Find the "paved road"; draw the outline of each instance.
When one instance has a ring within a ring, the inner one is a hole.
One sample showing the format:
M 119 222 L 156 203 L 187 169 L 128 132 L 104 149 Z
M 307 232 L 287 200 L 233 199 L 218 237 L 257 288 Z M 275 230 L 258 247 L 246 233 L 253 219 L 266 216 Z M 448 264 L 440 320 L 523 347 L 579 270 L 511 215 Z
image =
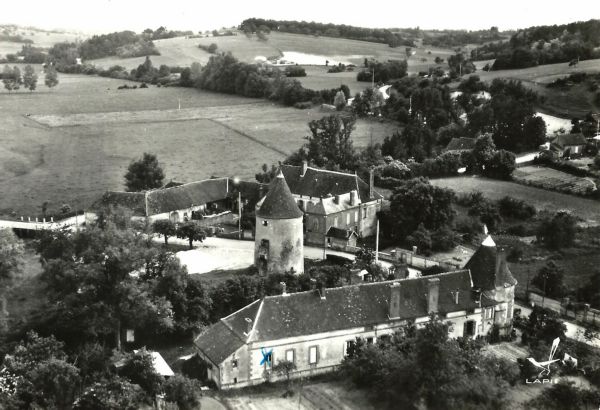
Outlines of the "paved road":
M 585 330 L 585 327 L 579 325 L 568 321 L 563 321 L 567 329 L 565 333 L 567 337 L 580 341 L 584 342 L 590 345 L 595 347 L 600 348 L 600 339 L 595 339 L 588 342 L 583 338 L 583 334 Z M 523 305 L 515 304 L 515 308 L 521 309 L 521 315 L 527 317 L 531 314 L 532 309 L 530 307 Z
M 218 269 L 223 270 L 238 269 L 248 267 L 254 263 L 254 241 L 239 240 L 213 237 L 208 237 L 204 242 L 195 244 L 195 248 L 192 250 L 178 252 L 177 255 L 182 263 L 188 268 L 188 272 L 193 274 L 210 272 Z M 356 255 L 349 253 L 328 249 L 324 252 L 323 248 L 308 246 L 304 246 L 304 257 L 311 259 L 324 259 L 326 254 L 340 256 L 354 260 Z M 187 240 L 175 238 L 169 238 L 169 242 L 184 245 L 188 245 Z M 387 268 L 391 266 L 390 262 L 380 261 L 381 265 Z M 412 275 L 416 275 L 419 271 L 414 269 L 409 269 Z M 154 241 L 161 242 L 164 240 L 155 236 Z

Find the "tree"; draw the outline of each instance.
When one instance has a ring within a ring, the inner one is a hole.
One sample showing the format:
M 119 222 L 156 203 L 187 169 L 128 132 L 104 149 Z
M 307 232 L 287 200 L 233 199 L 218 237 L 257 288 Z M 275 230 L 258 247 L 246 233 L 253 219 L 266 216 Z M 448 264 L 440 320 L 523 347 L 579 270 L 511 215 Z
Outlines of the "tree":
M 154 368 L 153 359 L 152 355 L 143 348 L 141 350 L 127 355 L 125 364 L 119 371 L 120 375 L 128 379 L 133 383 L 138 385 L 147 393 L 149 397 L 153 397 L 161 391 L 161 388 L 164 381 L 163 377 L 157 373 Z
M 68 408 L 73 402 L 77 387 L 80 381 L 78 369 L 67 361 L 67 356 L 64 350 L 64 344 L 58 341 L 52 336 L 46 338 L 38 336 L 35 332 L 29 332 L 26 336 L 6 357 L 3 364 L 11 378 L 16 381 L 16 391 L 13 400 L 20 403 L 20 408 Z M 0 389 L 0 407 L 4 408 L 2 404 L 3 395 Z
M 216 43 L 212 43 L 208 46 L 207 51 L 212 54 L 216 53 L 217 49 L 218 49 L 218 45 Z
M 351 117 L 343 117 L 339 115 L 331 115 L 308 123 L 311 134 L 305 138 L 309 141 L 305 145 L 308 161 L 321 168 L 351 170 L 355 167 L 356 156 L 352 141 L 351 135 L 355 126 L 355 118 Z
M 14 90 L 18 90 L 21 82 L 20 72 L 16 66 L 12 69 L 8 66 L 4 66 L 2 76 L 2 80 L 5 88 L 10 92 Z
M 550 345 L 555 338 L 559 337 L 563 339 L 565 338 L 566 326 L 560 318 L 558 313 L 554 311 L 537 306 L 535 306 L 532 311 L 527 320 L 523 322 L 522 329 L 523 334 L 522 339 L 523 343 L 530 345 L 534 345 L 541 341 L 546 344 Z
M 546 296 L 557 298 L 564 296 L 566 292 L 566 288 L 563 281 L 564 275 L 564 270 L 553 261 L 550 261 L 539 270 L 536 276 L 532 279 L 531 283 L 544 292 Z
M 192 410 L 198 408 L 200 402 L 196 393 L 199 389 L 199 383 L 182 375 L 176 374 L 175 376 L 171 377 L 162 385 L 166 396 L 166 401 L 176 403 L 180 410 Z
M 431 232 L 426 229 L 422 223 L 420 223 L 416 230 L 411 233 L 406 239 L 406 243 L 411 246 L 416 246 L 418 251 L 422 254 L 428 255 L 430 253 L 432 246 L 432 241 Z
M 48 260 L 41 278 L 47 286 L 48 297 L 51 302 L 51 308 L 46 311 L 42 325 L 51 329 L 53 333 L 66 342 L 75 345 L 87 340 L 101 340 L 108 342 L 112 338 L 114 347 L 120 351 L 123 326 L 130 329 L 153 328 L 158 332 L 167 331 L 173 328 L 173 315 L 171 303 L 164 298 L 153 294 L 153 283 L 142 279 L 139 275 L 157 264 L 153 256 L 155 250 L 146 246 L 145 237 L 126 226 L 118 227 L 110 215 L 103 223 L 101 228 L 97 226 L 88 226 L 86 230 L 63 237 L 65 252 L 55 252 L 56 259 Z
M 144 153 L 142 158 L 131 163 L 125 176 L 127 192 L 135 192 L 158 188 L 162 186 L 165 176 L 163 170 L 159 164 L 156 156 L 148 153 Z
M 0 318 L 9 312 L 6 311 L 6 295 L 10 287 L 21 274 L 21 267 L 23 263 L 24 248 L 23 244 L 10 229 L 0 229 Z M 0 330 L 4 324 L 0 321 Z
M 48 88 L 52 88 L 59 84 L 58 74 L 56 70 L 53 65 L 47 65 L 45 69 L 45 84 Z
M 259 182 L 265 184 L 267 184 L 271 182 L 276 176 L 279 169 L 280 168 L 275 165 L 271 165 L 271 166 L 270 170 L 268 166 L 265 162 L 265 164 L 263 164 L 261 168 L 262 172 L 260 173 L 255 174 L 255 179 Z
M 188 240 L 190 249 L 193 249 L 193 242 L 196 241 L 203 242 L 204 239 L 206 239 L 206 233 L 200 225 L 193 221 L 188 221 L 178 226 L 176 232 L 176 236 L 179 238 Z
M 73 405 L 73 410 L 83 410 L 118 409 L 133 410 L 138 409 L 144 405 L 147 400 L 146 395 L 139 385 L 133 384 L 126 380 L 116 376 L 111 376 L 108 380 L 104 380 L 94 383 L 83 392 Z
M 392 238 L 403 239 L 415 230 L 421 223 L 427 230 L 435 230 L 452 222 L 455 214 L 451 206 L 455 196 L 453 190 L 432 186 L 426 178 L 416 178 L 404 182 L 396 187 L 392 196 L 388 221 L 381 226 L 387 227 Z
M 286 384 L 288 392 L 290 387 L 290 377 L 292 372 L 296 370 L 296 365 L 293 361 L 285 360 L 279 360 L 275 366 L 273 366 L 272 370 L 281 376 L 286 376 Z
M 153 223 L 152 228 L 154 232 L 160 235 L 164 236 L 165 246 L 168 245 L 168 237 L 176 235 L 176 227 L 174 223 L 168 219 L 163 220 L 158 220 Z
M 29 65 L 27 65 L 24 70 L 23 81 L 25 88 L 30 90 L 31 91 L 35 90 L 37 85 L 38 77 L 33 68 Z
M 334 98 L 334 104 L 338 110 L 338 111 L 343 109 L 346 105 L 346 98 L 344 92 L 340 90 L 336 94 Z
M 576 218 L 567 212 L 557 212 L 554 216 L 544 218 L 539 225 L 537 233 L 537 239 L 544 243 L 545 246 L 551 249 L 560 249 L 566 247 L 571 246 L 574 240 L 576 232 Z

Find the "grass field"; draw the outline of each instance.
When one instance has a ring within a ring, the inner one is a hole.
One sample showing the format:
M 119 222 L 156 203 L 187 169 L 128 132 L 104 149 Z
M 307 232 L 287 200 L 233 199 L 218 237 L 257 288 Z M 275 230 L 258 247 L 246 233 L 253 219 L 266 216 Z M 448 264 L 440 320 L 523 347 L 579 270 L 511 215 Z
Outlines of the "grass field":
M 215 175 L 239 176 L 251 180 L 263 163 L 275 163 L 300 147 L 309 132 L 307 122 L 327 115 L 319 110 L 300 110 L 284 107 L 260 100 L 183 88 L 156 88 L 129 90 L 116 90 L 124 81 L 91 76 L 61 75 L 59 85 L 51 91 L 42 85 L 39 91 L 8 93 L 0 90 L 0 117 L 2 133 L 0 139 L 0 209 L 5 214 L 11 211 L 27 216 L 37 212 L 44 201 L 50 201 L 50 209 L 55 209 L 66 203 L 78 208 L 86 207 L 105 190 L 123 189 L 123 175 L 128 164 L 144 152 L 156 153 L 164 167 L 168 178 L 184 181 L 203 179 Z M 395 130 L 395 126 L 377 121 L 360 120 L 353 135 L 356 147 L 365 146 L 372 140 L 377 143 Z M 177 109 L 180 100 L 182 111 Z
M 503 70 L 486 72 L 477 70 L 476 74 L 484 81 L 490 81 L 496 78 L 503 78 L 520 80 L 528 87 L 545 97 L 545 102 L 539 107 L 550 114 L 568 118 L 581 117 L 590 111 L 596 112 L 600 108 L 593 103 L 593 94 L 588 91 L 583 84 L 576 85 L 566 90 L 555 88 L 546 88 L 547 84 L 559 78 L 565 77 L 575 72 L 600 73 L 600 59 L 592 60 L 581 61 L 577 67 L 569 67 L 567 63 L 544 65 L 523 69 Z
M 579 217 L 591 224 L 600 224 L 600 202 L 593 200 L 560 193 L 523 185 L 512 182 L 495 180 L 478 177 L 450 177 L 452 178 L 431 179 L 433 185 L 452 189 L 458 193 L 469 193 L 475 191 L 480 191 L 487 197 L 493 200 L 499 199 L 505 196 L 509 196 L 523 200 L 533 205 L 540 210 L 546 209 L 552 212 L 560 210 L 569 210 Z
M 66 32 L 60 33 L 52 33 L 43 31 L 26 29 L 20 29 L 12 34 L 19 34 L 25 39 L 32 40 L 34 47 L 48 48 L 59 42 L 72 42 L 86 38 L 83 34 Z M 0 41 L 0 56 L 5 56 L 6 54 L 15 53 L 21 50 L 24 43 L 8 42 Z
M 583 195 L 587 194 L 591 190 L 596 189 L 596 184 L 589 178 L 585 178 L 574 176 L 570 174 L 549 168 L 538 166 L 524 166 L 516 169 L 513 173 L 513 177 L 515 181 L 540 188 L 562 192 L 570 194 Z M 600 207 L 600 203 L 597 205 Z

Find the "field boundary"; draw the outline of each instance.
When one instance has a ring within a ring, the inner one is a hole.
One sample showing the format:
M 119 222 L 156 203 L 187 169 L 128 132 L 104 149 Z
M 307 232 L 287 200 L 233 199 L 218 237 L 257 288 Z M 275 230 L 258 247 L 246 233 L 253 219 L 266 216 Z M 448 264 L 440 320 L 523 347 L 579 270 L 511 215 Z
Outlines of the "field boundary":
M 287 157 L 289 154 L 258 139 L 227 124 L 219 121 L 217 119 L 209 118 L 205 119 L 214 123 L 232 131 L 239 135 L 251 140 L 256 143 L 265 147 L 279 154 L 283 155 Z

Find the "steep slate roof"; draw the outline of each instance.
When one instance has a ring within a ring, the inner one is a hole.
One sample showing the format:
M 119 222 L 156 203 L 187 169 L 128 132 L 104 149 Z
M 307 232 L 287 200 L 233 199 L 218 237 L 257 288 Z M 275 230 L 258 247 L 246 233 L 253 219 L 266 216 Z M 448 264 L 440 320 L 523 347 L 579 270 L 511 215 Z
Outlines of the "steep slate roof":
M 475 146 L 476 139 L 472 138 L 464 137 L 457 138 L 452 138 L 446 147 L 444 151 L 455 151 L 472 150 Z
M 572 134 L 560 134 L 551 142 L 561 147 L 581 145 L 586 145 L 587 141 L 585 137 L 580 133 L 576 133 Z
M 498 287 L 503 287 L 506 285 L 516 285 L 517 281 L 512 275 L 508 267 L 503 251 L 498 250 L 490 235 L 484 241 L 464 267 L 472 272 L 473 283 L 475 288 L 480 288 L 484 290 L 492 290 Z
M 223 318 L 218 322 L 210 327 L 196 338 L 194 342 L 197 347 L 216 364 L 219 364 L 246 343 L 247 337 L 247 323 L 246 318 L 255 320 L 261 301 L 257 300 L 227 317 Z
M 298 195 L 318 198 L 327 196 L 328 194 L 337 195 L 348 193 L 353 190 L 357 190 L 360 198 L 362 202 L 368 202 L 372 200 L 384 198 L 380 194 L 374 191 L 374 198 L 369 198 L 369 186 L 360 178 L 357 175 L 308 167 L 304 176 L 302 176 L 302 166 L 282 165 L 281 169 L 292 193 Z
M 311 291 L 264 297 L 227 317 L 212 326 L 195 340 L 195 345 L 217 364 L 233 353 L 245 343 L 276 340 L 284 338 L 328 332 L 389 322 L 389 303 L 391 294 L 390 285 L 395 282 L 400 282 L 401 303 L 400 317 L 393 320 L 412 319 L 428 316 L 427 305 L 428 279 L 439 278 L 439 293 L 438 310 L 440 314 L 473 309 L 479 307 L 473 292 L 470 271 L 462 270 L 417 278 L 354 285 L 323 290 L 326 299 L 322 299 L 318 291 Z M 493 306 L 493 301 L 482 295 L 482 306 Z M 246 318 L 252 319 L 253 329 L 248 336 Z M 458 304 L 454 298 L 458 290 Z
M 188 183 L 168 188 L 148 191 L 148 214 L 151 215 L 169 212 L 187 208 L 221 200 L 227 198 L 229 181 L 228 178 L 219 178 Z
M 97 200 L 91 205 L 91 209 L 95 210 L 99 210 L 108 206 L 123 207 L 131 210 L 134 216 L 146 216 L 145 209 L 145 192 L 129 192 L 107 191 Z
M 356 235 L 355 231 L 343 229 L 331 226 L 328 230 L 326 234 L 327 237 L 332 237 L 334 238 L 347 240 L 352 235 Z
M 287 184 L 282 172 L 280 171 L 276 178 L 270 183 L 269 190 L 263 201 L 256 213 L 258 217 L 270 219 L 293 219 L 302 217 L 303 213 L 299 208 Z

